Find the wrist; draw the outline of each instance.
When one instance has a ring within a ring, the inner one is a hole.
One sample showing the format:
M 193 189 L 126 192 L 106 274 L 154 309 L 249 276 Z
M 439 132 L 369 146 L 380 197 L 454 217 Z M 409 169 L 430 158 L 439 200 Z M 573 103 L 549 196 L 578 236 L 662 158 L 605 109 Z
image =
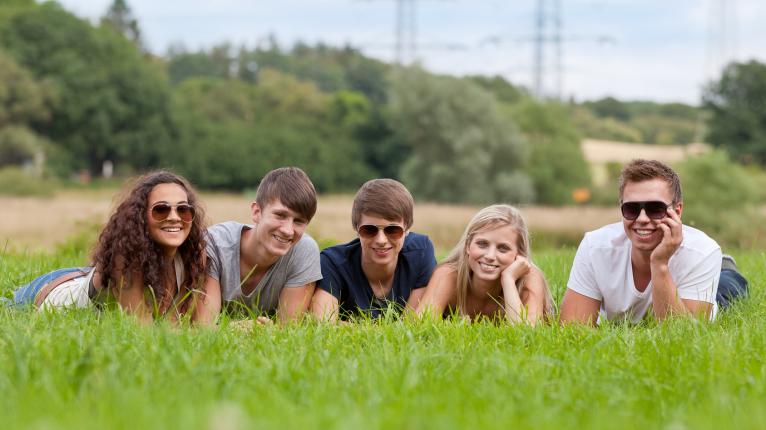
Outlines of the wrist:
M 668 261 L 656 260 L 658 261 L 650 261 L 650 269 L 653 275 L 663 275 L 669 273 Z

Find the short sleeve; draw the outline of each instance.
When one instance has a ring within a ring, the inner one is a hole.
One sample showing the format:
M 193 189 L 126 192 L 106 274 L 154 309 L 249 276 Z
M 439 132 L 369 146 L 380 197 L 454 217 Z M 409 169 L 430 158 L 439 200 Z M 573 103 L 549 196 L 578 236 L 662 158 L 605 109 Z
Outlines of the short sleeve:
M 590 298 L 601 301 L 604 299 L 596 281 L 596 277 L 590 252 L 590 246 L 587 234 L 583 239 L 579 246 L 573 262 L 572 267 L 567 285 L 567 288 Z
M 212 236 L 213 235 L 208 235 L 206 243 L 206 251 L 207 257 L 206 266 L 206 274 L 220 283 L 222 269 L 220 256 L 218 252 L 218 249 Z
M 327 249 L 326 251 L 321 253 L 320 257 L 322 277 L 321 281 L 319 281 L 317 287 L 331 294 L 341 302 L 342 290 L 342 279 L 338 269 L 329 254 Z
M 720 248 L 716 248 L 707 255 L 676 285 L 678 294 L 681 299 L 700 301 L 710 303 L 715 303 L 718 284 L 721 270 L 722 258 L 722 254 Z
M 434 247 L 427 235 L 424 239 L 424 248 L 419 254 L 418 266 L 419 268 L 417 277 L 415 283 L 412 287 L 414 289 L 426 287 L 437 264 L 435 256 Z
M 300 287 L 312 282 L 322 279 L 322 275 L 319 254 L 319 248 L 315 241 L 309 236 L 305 234 L 297 244 L 291 260 L 285 283 L 285 287 Z

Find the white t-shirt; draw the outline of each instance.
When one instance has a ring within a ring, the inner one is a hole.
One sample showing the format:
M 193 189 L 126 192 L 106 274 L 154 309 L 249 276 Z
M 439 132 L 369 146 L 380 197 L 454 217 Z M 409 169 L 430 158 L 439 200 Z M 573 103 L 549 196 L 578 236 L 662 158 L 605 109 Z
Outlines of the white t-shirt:
M 581 243 L 575 257 L 567 286 L 568 289 L 601 302 L 599 321 L 603 318 L 610 320 L 628 320 L 636 324 L 643 318 L 652 305 L 652 281 L 642 293 L 635 289 L 631 260 L 631 243 L 624 230 L 622 222 L 618 222 L 587 233 Z M 683 241 L 679 248 L 671 257 L 668 265 L 671 276 L 677 287 L 678 296 L 682 299 L 696 300 L 713 304 L 711 320 L 717 312 L 716 295 L 721 268 L 722 256 L 719 245 L 702 231 L 682 225 Z

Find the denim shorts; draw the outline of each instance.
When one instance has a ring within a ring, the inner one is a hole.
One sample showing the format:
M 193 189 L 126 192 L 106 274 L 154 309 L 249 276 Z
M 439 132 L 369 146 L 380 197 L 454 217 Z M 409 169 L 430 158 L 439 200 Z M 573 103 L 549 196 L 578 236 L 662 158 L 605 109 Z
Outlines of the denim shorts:
M 47 284 L 62 276 L 72 273 L 81 271 L 87 273 L 88 273 L 93 269 L 90 267 L 80 267 L 76 268 L 66 268 L 60 269 L 47 273 L 36 278 L 30 282 L 16 289 L 13 294 L 13 304 L 17 306 L 29 306 L 34 305 L 37 296 L 42 288 Z

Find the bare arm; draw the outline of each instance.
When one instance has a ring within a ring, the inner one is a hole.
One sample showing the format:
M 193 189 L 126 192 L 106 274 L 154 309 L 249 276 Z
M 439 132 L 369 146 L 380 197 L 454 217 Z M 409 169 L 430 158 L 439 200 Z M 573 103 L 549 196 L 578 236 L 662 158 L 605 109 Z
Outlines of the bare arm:
M 455 270 L 450 267 L 445 265 L 440 265 L 434 272 L 420 300 L 416 309 L 416 315 L 421 315 L 428 314 L 434 317 L 441 317 L 447 307 L 457 299 L 457 288 L 456 281 L 457 274 Z
M 418 307 L 426 291 L 426 287 L 422 287 L 418 288 L 412 290 L 406 304 L 405 311 L 408 312 L 414 312 Z
M 534 325 L 544 317 L 545 313 L 545 306 L 546 298 L 548 294 L 547 289 L 548 288 L 543 274 L 538 268 L 532 265 L 529 272 L 524 278 L 524 284 L 520 294 L 521 302 L 526 310 L 526 320 L 529 324 Z
M 560 320 L 563 323 L 573 323 L 571 322 L 593 325 L 597 322 L 598 315 L 601 304 L 601 301 L 591 298 L 576 292 L 568 288 L 565 292 L 561 307 Z
M 221 311 L 222 305 L 222 301 L 220 283 L 215 279 L 207 275 L 201 291 L 194 291 L 192 301 L 192 321 L 202 325 L 214 325 L 217 318 Z
M 148 323 L 152 322 L 153 318 L 153 314 L 151 306 L 147 304 L 145 296 L 145 288 L 142 275 L 135 273 L 129 277 L 122 276 L 121 273 L 117 273 L 112 279 L 117 279 L 118 285 L 111 286 L 111 290 L 119 305 L 126 313 L 136 316 L 141 322 Z
M 283 288 L 279 298 L 278 312 L 279 322 L 282 324 L 298 320 L 309 308 L 316 284 L 314 281 L 299 287 L 289 287 Z
M 663 219 L 659 226 L 663 234 L 663 238 L 659 245 L 655 248 L 650 257 L 650 264 L 652 284 L 652 301 L 653 311 L 657 319 L 661 321 L 672 315 L 701 315 L 708 316 L 712 307 L 710 303 L 694 300 L 681 299 L 678 295 L 677 286 L 672 277 L 668 267 L 669 259 L 679 248 L 683 240 L 682 223 L 679 214 L 671 208 L 667 209 L 668 216 Z
M 328 292 L 320 288 L 314 292 L 312 299 L 310 308 L 312 314 L 320 321 L 325 321 L 335 323 L 339 317 L 339 302 L 337 298 Z

